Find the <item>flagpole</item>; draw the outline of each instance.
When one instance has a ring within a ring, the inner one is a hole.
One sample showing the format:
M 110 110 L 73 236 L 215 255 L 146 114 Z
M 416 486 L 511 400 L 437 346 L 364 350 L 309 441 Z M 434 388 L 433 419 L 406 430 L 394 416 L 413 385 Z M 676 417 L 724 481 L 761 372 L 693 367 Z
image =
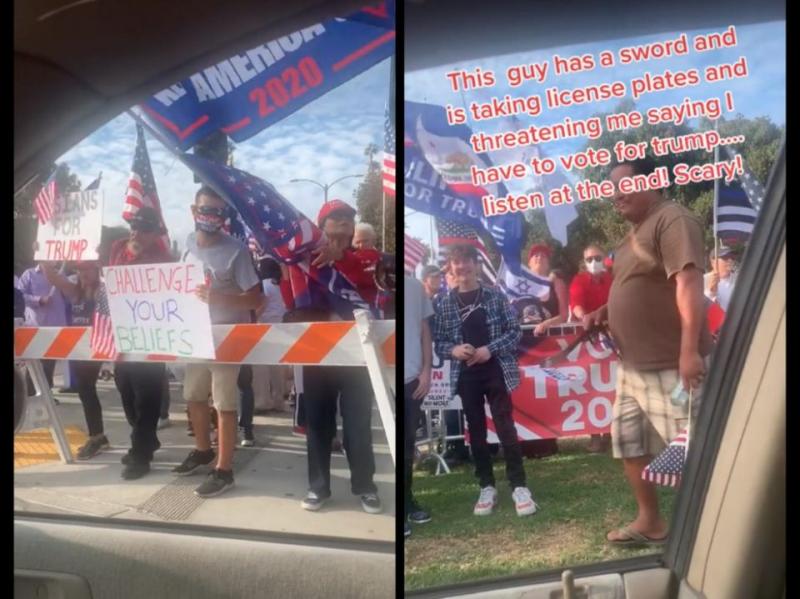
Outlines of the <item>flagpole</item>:
M 715 262 L 714 265 L 714 270 L 716 270 L 718 255 L 718 232 L 717 234 L 718 226 L 718 209 L 719 187 L 719 178 L 714 178 L 714 185 L 713 216 L 714 257 Z M 719 146 L 717 145 L 714 149 L 714 160 L 715 164 L 719 162 Z M 714 127 L 715 132 L 718 132 L 718 120 L 715 120 Z

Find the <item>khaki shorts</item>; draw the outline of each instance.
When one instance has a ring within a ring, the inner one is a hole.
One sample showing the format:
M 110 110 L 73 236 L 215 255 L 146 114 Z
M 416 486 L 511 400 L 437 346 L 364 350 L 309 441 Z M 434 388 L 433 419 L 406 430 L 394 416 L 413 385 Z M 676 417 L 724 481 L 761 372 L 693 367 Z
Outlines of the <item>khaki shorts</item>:
M 183 394 L 186 402 L 208 402 L 209 394 L 211 394 L 214 407 L 221 412 L 237 411 L 238 406 L 239 394 L 237 383 L 240 365 L 234 364 L 203 364 L 187 363 L 185 369 L 185 376 L 183 384 Z
M 677 369 L 653 371 L 638 371 L 632 368 L 623 366 L 620 361 L 617 368 L 617 385 L 611 428 L 613 457 L 618 458 L 632 458 L 657 455 L 688 425 L 689 402 L 682 406 L 673 405 L 670 397 L 679 380 L 679 374 Z M 702 386 L 692 392 L 692 421 L 696 419 L 702 395 Z M 705 361 L 708 369 L 709 359 Z

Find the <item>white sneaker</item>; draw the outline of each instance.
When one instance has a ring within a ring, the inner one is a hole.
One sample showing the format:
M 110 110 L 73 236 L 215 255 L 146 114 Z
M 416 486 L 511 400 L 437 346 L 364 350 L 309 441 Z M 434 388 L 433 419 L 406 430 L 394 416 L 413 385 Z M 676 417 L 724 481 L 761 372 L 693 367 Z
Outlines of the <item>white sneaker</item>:
M 532 497 L 530 490 L 525 487 L 518 487 L 513 490 L 512 497 L 515 504 L 516 512 L 518 516 L 526 516 L 534 514 L 538 508 Z
M 498 497 L 497 490 L 492 485 L 484 488 L 482 487 L 478 502 L 474 505 L 474 515 L 480 516 L 491 515 L 495 506 L 498 504 Z
M 161 430 L 167 428 L 171 426 L 171 421 L 167 418 L 160 418 L 157 427 L 158 430 Z

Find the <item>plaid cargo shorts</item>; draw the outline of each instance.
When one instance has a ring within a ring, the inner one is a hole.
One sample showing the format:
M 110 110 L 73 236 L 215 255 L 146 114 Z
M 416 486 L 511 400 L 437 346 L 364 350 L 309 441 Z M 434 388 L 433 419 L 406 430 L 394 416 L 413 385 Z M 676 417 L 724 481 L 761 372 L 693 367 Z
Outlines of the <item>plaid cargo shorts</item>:
M 614 404 L 611 428 L 613 457 L 618 458 L 632 458 L 657 455 L 661 451 L 687 426 L 689 405 L 677 406 L 672 404 L 670 397 L 679 380 L 678 369 L 651 371 L 638 371 L 619 362 L 617 368 L 616 400 Z M 703 385 L 692 394 L 692 421 L 696 418 L 701 400 Z M 705 362 L 707 370 L 710 359 L 706 358 Z

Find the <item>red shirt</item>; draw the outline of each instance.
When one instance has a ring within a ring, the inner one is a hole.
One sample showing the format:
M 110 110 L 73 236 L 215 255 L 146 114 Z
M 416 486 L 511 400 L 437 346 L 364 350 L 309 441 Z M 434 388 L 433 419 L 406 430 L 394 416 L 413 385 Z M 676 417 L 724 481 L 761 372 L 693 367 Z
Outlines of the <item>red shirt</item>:
M 335 268 L 341 273 L 355 286 L 359 294 L 368 304 L 373 305 L 378 291 L 374 278 L 376 266 L 382 254 L 376 249 L 355 249 L 349 248 L 344 251 L 343 258 L 335 262 Z
M 612 280 L 611 274 L 607 272 L 600 273 L 599 275 L 593 275 L 587 272 L 580 272 L 573 279 L 571 283 L 569 295 L 570 299 L 570 309 L 573 310 L 576 306 L 580 306 L 585 312 L 591 312 L 598 309 L 607 303 Z

